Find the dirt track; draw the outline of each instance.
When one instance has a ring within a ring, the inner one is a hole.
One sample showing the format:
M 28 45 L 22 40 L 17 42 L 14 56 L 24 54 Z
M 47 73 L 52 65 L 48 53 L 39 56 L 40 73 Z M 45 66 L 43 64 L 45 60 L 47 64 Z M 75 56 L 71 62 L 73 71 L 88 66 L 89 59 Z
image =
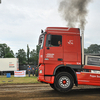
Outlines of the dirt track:
M 65 93 L 60 93 L 56 91 L 53 90 L 49 85 L 50 84 L 25 84 L 21 85 L 1 85 L 0 88 L 0 100 L 100 100 L 100 87 L 86 86 L 81 86 L 75 87 L 70 91 L 69 92 L 64 94 Z

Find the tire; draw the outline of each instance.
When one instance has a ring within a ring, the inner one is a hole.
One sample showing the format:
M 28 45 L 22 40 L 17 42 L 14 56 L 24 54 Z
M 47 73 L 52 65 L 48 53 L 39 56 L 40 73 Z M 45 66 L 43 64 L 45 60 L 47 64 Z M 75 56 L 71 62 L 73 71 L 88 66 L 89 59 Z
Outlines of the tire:
M 51 88 L 53 88 L 55 91 L 56 89 L 55 87 L 54 84 L 50 84 Z
M 62 72 L 56 75 L 54 85 L 56 89 L 57 90 L 61 92 L 67 92 L 72 89 L 74 82 L 72 75 L 67 72 Z

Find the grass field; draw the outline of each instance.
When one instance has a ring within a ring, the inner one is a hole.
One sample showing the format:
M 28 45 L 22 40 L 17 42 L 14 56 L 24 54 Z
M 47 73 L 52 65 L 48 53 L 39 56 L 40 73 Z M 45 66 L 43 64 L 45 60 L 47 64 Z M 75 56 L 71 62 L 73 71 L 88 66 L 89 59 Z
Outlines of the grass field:
M 31 75 L 29 78 L 27 74 L 26 77 L 14 77 L 14 75 L 10 75 L 12 76 L 9 78 L 8 78 L 5 76 L 0 76 L 0 84 L 17 84 L 30 83 L 40 83 L 37 81 L 37 77 Z

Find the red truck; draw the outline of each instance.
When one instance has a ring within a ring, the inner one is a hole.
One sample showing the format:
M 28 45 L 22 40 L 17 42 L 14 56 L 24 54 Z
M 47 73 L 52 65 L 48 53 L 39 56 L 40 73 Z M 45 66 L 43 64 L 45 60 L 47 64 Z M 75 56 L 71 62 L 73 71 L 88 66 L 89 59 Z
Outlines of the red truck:
M 49 83 L 52 88 L 58 91 L 62 92 L 66 92 L 70 90 L 73 87 L 74 83 L 77 87 L 79 84 L 84 85 L 91 85 L 100 86 L 100 57 L 96 56 L 92 56 L 86 55 L 84 57 L 84 42 L 83 44 L 84 37 L 83 32 L 81 36 L 80 31 L 80 29 L 79 28 L 75 28 L 57 27 L 47 27 L 44 33 L 42 30 L 40 37 L 39 38 L 39 45 L 41 45 L 41 48 L 39 54 L 39 72 L 38 81 L 46 83 Z

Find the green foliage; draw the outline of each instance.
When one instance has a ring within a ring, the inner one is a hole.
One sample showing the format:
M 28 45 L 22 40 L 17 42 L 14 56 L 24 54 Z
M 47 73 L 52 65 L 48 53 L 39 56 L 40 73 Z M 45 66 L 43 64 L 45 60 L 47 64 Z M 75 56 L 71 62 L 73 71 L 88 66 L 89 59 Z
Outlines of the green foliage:
M 87 49 L 84 49 L 84 52 L 87 53 L 100 53 L 100 45 L 95 44 L 91 44 Z
M 30 62 L 31 64 L 35 64 L 35 60 L 37 59 L 35 59 L 36 55 L 36 50 L 34 48 L 30 53 Z
M 22 64 L 26 64 L 26 51 L 25 53 L 24 49 L 20 49 L 19 49 L 17 54 L 16 52 L 16 57 L 19 58 L 19 63 Z
M 37 45 L 36 47 L 36 51 L 34 48 L 31 52 L 28 45 L 27 46 L 27 55 L 26 52 L 22 49 L 18 50 L 18 53 L 16 53 L 16 57 L 19 58 L 19 63 L 22 64 L 32 64 L 37 65 L 38 64 L 38 60 L 39 54 L 40 46 Z
M 0 44 L 0 58 L 14 58 L 14 54 L 12 50 L 11 50 L 9 46 L 6 45 L 8 44 Z
M 34 48 L 30 53 L 30 62 L 35 65 L 39 64 L 38 63 L 39 54 L 40 46 L 37 45 L 36 47 L 36 51 Z
M 5 56 L 5 58 L 15 58 L 14 55 L 10 54 L 12 53 L 7 53 Z
M 37 45 L 36 48 L 36 55 L 35 60 L 36 58 L 36 64 L 38 64 L 39 53 L 40 49 L 40 45 Z
M 34 64 L 34 65 L 38 64 L 38 60 L 39 54 L 40 46 L 37 45 L 36 47 L 36 51 L 34 48 L 31 52 L 29 47 L 27 44 L 27 54 L 24 49 L 19 49 L 17 53 L 16 52 L 16 56 L 19 60 L 19 63 L 22 64 Z M 0 58 L 14 58 L 14 54 L 12 50 L 11 50 L 9 46 L 6 45 L 8 44 L 0 44 Z
M 84 49 L 84 53 L 88 53 L 88 51 L 85 47 Z

